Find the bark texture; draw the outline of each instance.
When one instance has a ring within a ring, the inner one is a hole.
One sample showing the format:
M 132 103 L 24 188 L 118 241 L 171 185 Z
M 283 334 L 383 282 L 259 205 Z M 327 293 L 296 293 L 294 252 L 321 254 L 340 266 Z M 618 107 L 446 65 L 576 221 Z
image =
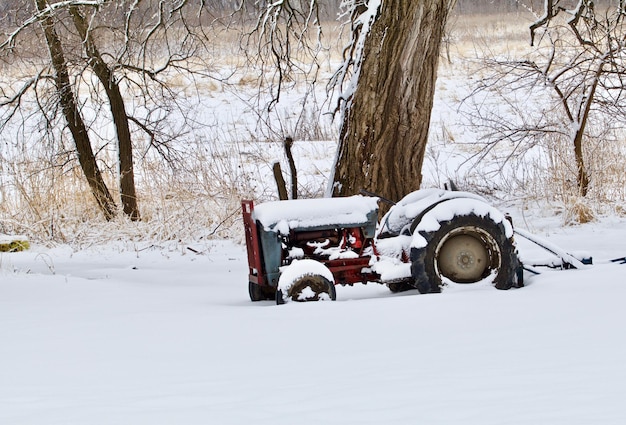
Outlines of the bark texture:
M 140 216 L 138 206 L 134 176 L 132 140 L 129 125 L 129 120 L 124 101 L 119 84 L 112 71 L 103 58 L 98 49 L 91 33 L 87 22 L 77 6 L 70 6 L 69 11 L 72 16 L 75 26 L 83 41 L 84 48 L 89 59 L 89 65 L 103 86 L 109 101 L 118 141 L 118 149 L 121 199 L 124 213 L 133 220 L 139 220 Z
M 456 0 L 383 0 L 378 19 L 373 25 L 364 47 L 362 66 L 357 88 L 344 113 L 333 185 L 333 196 L 348 196 L 365 189 L 396 201 L 408 193 L 420 187 L 422 177 L 421 172 L 428 135 L 441 43 L 447 18 Z
M 115 215 L 117 207 L 105 183 L 97 164 L 91 145 L 87 129 L 78 108 L 74 93 L 72 89 L 65 57 L 61 41 L 55 29 L 55 22 L 51 15 L 43 13 L 40 21 L 46 40 L 55 74 L 55 82 L 60 104 L 69 129 L 72 135 L 75 144 L 80 166 L 87 180 L 91 190 L 100 208 L 107 219 L 112 219 Z M 35 0 L 35 5 L 40 12 L 44 11 L 47 5 L 45 0 Z

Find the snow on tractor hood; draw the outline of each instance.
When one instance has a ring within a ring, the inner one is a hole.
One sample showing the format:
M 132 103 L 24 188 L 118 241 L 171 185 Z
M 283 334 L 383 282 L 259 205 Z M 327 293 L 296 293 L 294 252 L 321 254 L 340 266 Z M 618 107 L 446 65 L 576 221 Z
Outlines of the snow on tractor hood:
M 314 229 L 334 227 L 355 227 L 368 226 L 372 228 L 372 234 L 377 221 L 378 203 L 378 198 L 358 195 L 350 197 L 334 198 L 306 199 L 268 202 L 254 207 L 253 218 L 259 222 L 265 230 L 287 235 L 291 229 Z
M 455 191 L 450 191 L 439 189 L 422 189 L 408 194 L 392 207 L 387 214 L 383 217 L 378 235 L 382 237 L 396 236 L 402 234 L 411 235 L 410 228 L 415 219 L 436 205 L 448 200 L 461 198 L 478 201 L 487 204 L 487 201 L 481 196 L 467 192 Z

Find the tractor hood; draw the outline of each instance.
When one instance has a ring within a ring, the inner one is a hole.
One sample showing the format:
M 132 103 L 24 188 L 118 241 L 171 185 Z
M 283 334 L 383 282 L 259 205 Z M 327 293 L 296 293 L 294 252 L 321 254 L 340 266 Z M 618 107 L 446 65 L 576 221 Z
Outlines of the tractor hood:
M 412 235 L 412 223 L 418 222 L 421 217 L 437 205 L 448 200 L 461 198 L 472 199 L 487 203 L 487 201 L 481 196 L 467 192 L 457 191 L 450 191 L 439 189 L 423 189 L 411 193 L 407 195 L 391 208 L 383 218 L 376 238 L 381 239 L 401 235 Z
M 367 237 L 373 237 L 377 223 L 378 203 L 378 198 L 366 197 L 358 195 L 342 198 L 303 199 L 269 202 L 254 207 L 253 218 L 261 224 L 265 232 L 273 232 L 287 236 L 291 230 L 310 230 L 336 228 L 363 227 Z

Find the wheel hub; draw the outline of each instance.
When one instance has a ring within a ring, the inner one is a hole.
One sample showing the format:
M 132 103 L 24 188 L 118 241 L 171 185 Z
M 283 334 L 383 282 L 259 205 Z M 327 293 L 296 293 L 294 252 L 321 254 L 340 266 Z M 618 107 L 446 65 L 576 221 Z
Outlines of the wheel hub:
M 464 251 L 463 251 L 458 254 L 457 259 L 457 266 L 463 269 L 469 269 L 474 265 L 476 261 L 472 252 Z
M 438 267 L 441 274 L 446 277 L 456 282 L 475 282 L 483 278 L 489 265 L 489 252 L 484 241 L 478 235 L 470 234 L 457 234 L 448 238 L 441 244 L 438 256 Z

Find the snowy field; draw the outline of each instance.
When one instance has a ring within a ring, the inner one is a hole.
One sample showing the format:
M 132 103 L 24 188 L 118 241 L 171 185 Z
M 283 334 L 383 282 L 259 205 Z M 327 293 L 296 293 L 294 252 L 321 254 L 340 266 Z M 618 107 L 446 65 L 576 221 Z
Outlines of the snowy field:
M 137 176 L 155 185 L 165 209 L 126 232 L 85 221 L 65 226 L 69 243 L 34 244 L 28 252 L 0 254 L 0 425 L 309 425 L 326 424 L 583 425 L 626 424 L 626 340 L 621 337 L 626 319 L 626 266 L 609 261 L 626 255 L 626 207 L 595 201 L 597 222 L 565 227 L 567 211 L 562 202 L 549 197 L 556 189 L 533 176 L 544 171 L 535 161 L 515 166 L 491 161 L 475 164 L 477 135 L 463 124 L 458 105 L 471 89 L 467 81 L 477 78 L 455 63 L 441 71 L 433 114 L 429 146 L 424 166 L 424 187 L 439 187 L 451 177 L 464 190 L 476 190 L 513 216 L 515 224 L 571 251 L 585 251 L 593 255 L 595 264 L 585 270 L 551 271 L 526 278 L 526 288 L 499 291 L 486 285 L 454 285 L 440 294 L 420 295 L 415 291 L 396 294 L 377 284 L 337 288 L 337 301 L 276 306 L 274 302 L 249 302 L 247 264 L 240 220 L 221 220 L 225 217 L 238 217 L 239 194 L 252 194 L 258 201 L 277 197 L 270 167 L 277 160 L 288 170 L 281 144 L 284 134 L 297 136 L 294 147 L 302 196 L 319 196 L 324 190 L 334 155 L 336 128 L 325 123 L 326 140 L 309 141 L 297 122 L 308 121 L 288 107 L 304 94 L 293 92 L 273 119 L 274 132 L 260 126 L 251 104 L 228 93 L 213 92 L 196 111 L 211 128 L 195 135 L 186 155 L 195 159 L 179 187 L 165 179 L 158 185 L 159 170 Z M 539 259 L 545 254 L 519 240 L 522 259 Z M 183 209 L 177 193 L 167 194 L 160 187 L 189 191 L 191 200 Z M 488 160 L 508 155 L 495 149 Z M 540 147 L 532 153 L 543 159 Z
M 453 286 L 441 294 L 421 295 L 414 291 L 394 295 L 381 285 L 339 287 L 337 301 L 277 306 L 272 302 L 253 303 L 248 300 L 245 247 L 221 240 L 195 248 L 197 254 L 183 246 L 94 247 L 77 253 L 67 248 L 48 249 L 36 246 L 24 253 L 0 254 L 0 423 L 5 424 L 338 424 L 622 424 L 626 418 L 626 341 L 621 337 L 626 319 L 626 265 L 611 264 L 609 260 L 626 254 L 626 219 L 607 219 L 599 223 L 540 231 L 540 235 L 569 249 L 590 251 L 596 264 L 582 271 L 550 271 L 528 279 L 526 288 L 504 291 L 482 286 Z M 522 255 L 537 255 L 521 245 Z

